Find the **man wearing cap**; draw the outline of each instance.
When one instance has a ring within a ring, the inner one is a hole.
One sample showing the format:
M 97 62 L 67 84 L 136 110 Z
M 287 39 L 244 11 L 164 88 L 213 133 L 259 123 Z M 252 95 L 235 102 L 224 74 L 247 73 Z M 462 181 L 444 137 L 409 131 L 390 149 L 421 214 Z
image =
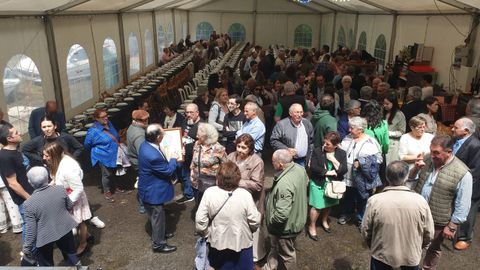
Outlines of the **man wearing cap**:
M 138 174 L 138 158 L 139 150 L 141 145 L 145 140 L 145 130 L 148 124 L 149 117 L 149 113 L 144 110 L 134 110 L 132 113 L 132 123 L 127 130 L 126 139 L 127 137 L 127 155 L 136 173 Z M 139 202 L 139 212 L 143 214 L 145 211 L 142 200 L 138 200 Z

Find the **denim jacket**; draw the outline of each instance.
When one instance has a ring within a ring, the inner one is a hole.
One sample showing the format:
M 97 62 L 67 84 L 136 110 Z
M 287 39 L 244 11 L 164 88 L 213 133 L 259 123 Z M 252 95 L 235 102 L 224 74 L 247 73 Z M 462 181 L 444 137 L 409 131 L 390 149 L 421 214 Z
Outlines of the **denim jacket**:
M 369 191 L 377 187 L 382 185 L 379 175 L 380 164 L 382 160 L 381 156 L 377 155 L 367 155 L 369 156 L 358 157 L 359 167 L 353 170 L 353 179 L 358 191 L 362 198 L 366 199 L 369 195 Z

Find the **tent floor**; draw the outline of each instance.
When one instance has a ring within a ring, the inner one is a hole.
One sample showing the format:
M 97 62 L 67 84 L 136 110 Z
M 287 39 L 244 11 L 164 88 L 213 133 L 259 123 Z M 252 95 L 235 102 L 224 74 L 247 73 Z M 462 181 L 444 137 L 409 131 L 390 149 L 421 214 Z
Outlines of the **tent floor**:
M 158 254 L 151 251 L 147 216 L 139 213 L 136 197 L 136 191 L 127 195 L 115 195 L 115 203 L 108 203 L 104 200 L 99 188 L 100 176 L 97 169 L 85 172 L 85 183 L 87 195 L 95 215 L 99 216 L 106 224 L 106 228 L 100 230 L 89 224 L 89 230 L 95 237 L 95 243 L 91 248 L 81 259 L 82 263 L 91 267 L 90 269 L 192 269 L 194 264 L 195 247 L 193 202 L 182 205 L 172 204 L 167 205 L 167 230 L 175 232 L 175 237 L 168 242 L 178 247 L 178 251 L 170 254 Z M 358 230 L 353 224 L 337 225 L 335 211 L 332 211 L 331 224 L 332 234 L 326 234 L 319 226 L 317 230 L 321 241 L 316 242 L 312 241 L 302 233 L 297 239 L 297 258 L 299 269 L 369 269 L 370 252 L 362 240 Z M 477 269 L 480 262 L 480 234 L 476 234 L 473 245 L 469 250 L 462 252 L 455 251 L 448 241 L 444 241 L 444 253 L 441 259 L 439 269 Z M 15 266 L 20 264 L 19 256 L 21 235 L 15 235 L 10 231 L 6 234 L 0 234 L 0 265 L 7 266 Z M 271 187 L 273 170 L 270 162 L 270 158 L 266 158 L 266 164 L 267 186 Z M 133 186 L 134 175 L 128 174 L 121 179 L 125 184 Z M 60 252 L 55 250 L 55 261 L 58 266 L 62 258 Z M 175 192 L 180 196 L 182 187 L 177 183 Z M 480 222 L 476 223 L 476 231 L 480 232 Z

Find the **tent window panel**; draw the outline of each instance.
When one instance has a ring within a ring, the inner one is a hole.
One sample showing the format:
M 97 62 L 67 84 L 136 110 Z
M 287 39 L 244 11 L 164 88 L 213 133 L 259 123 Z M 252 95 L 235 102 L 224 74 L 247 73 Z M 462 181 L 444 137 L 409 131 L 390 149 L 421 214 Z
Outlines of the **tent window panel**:
M 238 23 L 235 23 L 231 25 L 228 30 L 228 34 L 233 42 L 235 43 L 240 41 L 244 41 L 245 40 L 246 32 L 245 28 L 242 24 Z
M 196 40 L 209 40 L 210 36 L 211 35 L 213 31 L 213 27 L 210 23 L 206 22 L 201 22 L 197 25 L 196 30 Z
M 174 42 L 174 36 L 173 27 L 172 23 L 169 23 L 167 27 L 167 44 L 168 46 L 172 43 Z
M 129 51 L 129 74 L 130 76 L 135 74 L 139 72 L 140 71 L 140 67 L 139 50 L 138 43 L 136 35 L 132 32 L 130 32 L 129 35 L 128 39 Z
M 86 51 L 80 44 L 75 44 L 71 46 L 67 56 L 67 75 L 69 87 L 70 95 L 71 108 L 74 108 L 87 101 L 93 98 L 93 92 L 91 74 L 90 66 L 89 62 L 89 58 Z
M 311 47 L 312 45 L 312 28 L 309 26 L 304 24 L 300 24 L 302 25 L 297 26 L 294 32 L 294 47 Z
M 386 40 L 385 36 L 382 34 L 377 38 L 375 45 L 374 56 L 376 58 L 379 65 L 379 70 L 382 71 L 385 65 L 386 53 L 386 46 L 387 48 Z
M 357 48 L 359 51 L 366 50 L 367 46 L 367 40 L 366 33 L 364 30 L 360 35 L 358 43 L 358 47 Z
M 106 89 L 111 89 L 119 83 L 119 67 L 118 63 L 116 47 L 114 41 L 110 38 L 106 38 L 103 45 L 103 64 L 104 68 L 105 86 Z
M 345 47 L 346 45 L 346 36 L 345 31 L 343 27 L 344 26 L 340 26 L 340 28 L 338 32 L 337 43 L 338 46 Z
M 153 64 L 154 63 L 153 48 L 153 37 L 152 32 L 148 29 L 146 29 L 145 32 L 145 66 L 147 66 L 147 67 Z
M 165 48 L 166 40 L 166 38 L 164 30 L 162 25 L 159 25 L 158 28 L 157 32 L 158 46 L 157 44 L 158 48 L 159 58 L 163 55 L 163 48 Z
M 45 99 L 43 94 L 42 81 L 38 68 L 31 58 L 22 54 L 18 54 L 9 59 L 4 70 L 3 79 L 3 89 L 4 99 L 7 105 L 7 109 L 8 121 L 22 134 L 28 133 L 28 122 L 31 111 L 45 105 Z

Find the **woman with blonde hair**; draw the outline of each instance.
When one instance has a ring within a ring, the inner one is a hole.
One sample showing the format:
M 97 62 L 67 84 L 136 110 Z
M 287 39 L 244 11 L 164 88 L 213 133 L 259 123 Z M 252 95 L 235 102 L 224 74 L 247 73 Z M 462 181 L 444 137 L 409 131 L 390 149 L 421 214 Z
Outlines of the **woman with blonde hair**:
M 222 88 L 217 88 L 216 91 L 215 99 L 212 103 L 208 116 L 208 123 L 214 126 L 219 133 L 223 130 L 223 124 L 225 115 L 229 113 L 228 106 L 228 92 L 226 89 Z
M 64 187 L 70 199 L 74 204 L 72 211 L 72 216 L 79 225 L 79 230 L 80 242 L 77 250 L 77 254 L 80 255 L 84 253 L 87 248 L 87 240 L 89 236 L 86 223 L 92 216 L 86 194 L 85 193 L 82 181 L 83 177 L 83 172 L 77 161 L 65 153 L 61 145 L 56 142 L 45 145 L 43 152 L 43 157 L 50 171 L 50 175 L 52 180 L 51 185 L 58 185 Z

